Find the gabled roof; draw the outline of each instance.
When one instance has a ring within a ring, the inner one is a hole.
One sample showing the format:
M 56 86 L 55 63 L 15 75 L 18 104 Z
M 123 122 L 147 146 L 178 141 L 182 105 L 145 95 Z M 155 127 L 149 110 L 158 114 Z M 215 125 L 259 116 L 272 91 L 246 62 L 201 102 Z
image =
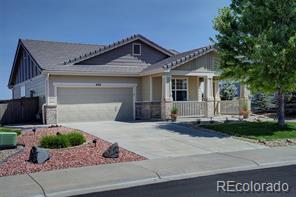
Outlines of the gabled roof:
M 145 37 L 139 34 L 136 34 L 129 37 L 115 42 L 108 45 L 106 45 L 99 49 L 88 52 L 90 53 L 83 54 L 79 56 L 75 57 L 64 63 L 65 64 L 72 64 L 80 62 L 95 56 L 102 54 L 106 52 L 114 49 L 132 42 L 136 40 L 139 40 L 156 49 L 169 56 L 171 56 L 175 55 L 176 51 L 173 52 L 173 51 L 166 49 L 153 42 Z
M 20 41 L 25 47 L 36 61 L 39 66 L 43 69 L 46 69 L 47 66 L 54 65 L 64 65 L 65 62 L 69 61 L 69 59 L 77 58 L 81 55 L 88 53 L 92 51 L 98 50 L 104 47 L 104 45 L 83 44 L 77 43 L 71 43 L 61 42 L 49 41 L 33 40 L 25 39 L 21 39 Z
M 166 49 L 158 45 L 150 40 L 139 34 L 134 35 L 108 45 L 101 45 L 87 44 L 73 43 L 49 41 L 34 40 L 24 39 L 20 39 L 18 45 L 9 81 L 9 84 L 12 84 L 12 78 L 15 73 L 16 60 L 17 60 L 19 48 L 24 48 L 32 58 L 40 69 L 50 72 L 68 72 L 106 74 L 140 75 L 144 75 L 157 72 L 162 72 L 174 68 L 187 62 L 193 59 L 201 56 L 211 51 L 215 50 L 213 46 L 209 46 L 196 49 L 181 53 L 172 49 Z M 82 65 L 81 62 L 85 60 L 105 53 L 106 52 L 122 46 L 135 41 L 139 40 L 168 56 L 169 57 L 152 65 L 144 62 L 135 64 L 127 65 Z M 81 66 L 76 64 L 80 62 Z
M 152 73 L 158 71 L 162 71 L 172 69 L 185 63 L 208 53 L 216 50 L 213 45 L 209 45 L 209 46 L 199 48 L 188 51 L 181 53 L 179 53 L 171 57 L 167 58 L 148 67 L 144 69 L 141 73 L 143 74 L 147 74 Z
M 169 56 L 175 55 L 178 51 L 170 50 L 166 49 L 158 45 L 150 40 L 139 34 L 134 35 L 129 37 L 113 43 L 108 45 L 98 45 L 90 44 L 70 43 L 65 42 L 45 41 L 37 40 L 21 39 L 20 41 L 29 52 L 36 61 L 39 66 L 43 69 L 47 70 L 54 65 L 72 65 L 74 64 L 104 53 L 134 41 L 139 40 L 147 44 L 156 49 Z

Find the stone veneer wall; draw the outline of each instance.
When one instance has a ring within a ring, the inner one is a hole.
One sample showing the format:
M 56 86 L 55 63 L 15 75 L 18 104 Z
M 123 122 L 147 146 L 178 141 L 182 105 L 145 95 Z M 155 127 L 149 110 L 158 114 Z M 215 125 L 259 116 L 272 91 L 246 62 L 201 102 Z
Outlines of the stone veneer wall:
M 144 120 L 159 119 L 161 118 L 161 103 L 159 102 L 137 102 L 136 105 L 136 119 L 140 120 Z
M 173 102 L 171 101 L 162 101 L 161 104 L 161 119 L 163 120 L 167 120 L 171 119 L 171 110 L 173 107 Z
M 45 106 L 45 120 L 46 124 L 57 124 L 57 113 L 56 106 Z

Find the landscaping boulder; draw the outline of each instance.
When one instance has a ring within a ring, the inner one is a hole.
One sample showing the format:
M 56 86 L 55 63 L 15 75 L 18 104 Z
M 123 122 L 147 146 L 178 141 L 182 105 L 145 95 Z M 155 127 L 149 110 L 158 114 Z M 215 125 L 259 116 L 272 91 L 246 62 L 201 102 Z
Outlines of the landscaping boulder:
M 50 159 L 49 154 L 47 150 L 46 149 L 38 148 L 34 146 L 33 146 L 30 152 L 29 159 L 28 161 L 33 163 L 36 164 L 41 164 Z
M 119 156 L 119 147 L 117 143 L 112 144 L 103 154 L 103 157 L 108 158 L 118 158 Z

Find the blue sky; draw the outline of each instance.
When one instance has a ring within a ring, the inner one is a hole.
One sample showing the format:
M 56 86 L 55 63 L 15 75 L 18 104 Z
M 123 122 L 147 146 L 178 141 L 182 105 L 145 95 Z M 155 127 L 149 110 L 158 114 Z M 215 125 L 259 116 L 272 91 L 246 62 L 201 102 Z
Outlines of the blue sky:
M 0 99 L 4 99 L 11 98 L 11 92 L 7 87 L 8 80 L 17 44 L 18 38 L 24 38 L 72 42 L 84 43 L 105 44 L 124 38 L 136 33 L 140 33 L 150 39 L 164 47 L 175 49 L 179 51 L 183 51 L 209 44 L 209 37 L 213 37 L 215 33 L 212 27 L 212 20 L 217 14 L 218 9 L 229 4 L 230 0 L 119 0 L 32 0 L 0 0 Z

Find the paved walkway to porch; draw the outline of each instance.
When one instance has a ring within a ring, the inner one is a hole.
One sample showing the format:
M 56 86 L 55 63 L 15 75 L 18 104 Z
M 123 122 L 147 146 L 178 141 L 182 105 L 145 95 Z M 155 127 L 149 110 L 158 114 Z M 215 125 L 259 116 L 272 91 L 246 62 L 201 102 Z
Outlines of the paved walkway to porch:
M 101 122 L 68 123 L 63 125 L 65 126 L 78 129 L 87 132 L 110 142 L 118 142 L 120 146 L 150 159 L 169 157 L 172 157 L 220 152 L 227 152 L 266 148 L 265 146 L 243 141 L 217 133 L 200 130 L 191 129 L 181 125 L 169 122 L 133 122 L 129 123 L 125 122 L 107 121 Z

